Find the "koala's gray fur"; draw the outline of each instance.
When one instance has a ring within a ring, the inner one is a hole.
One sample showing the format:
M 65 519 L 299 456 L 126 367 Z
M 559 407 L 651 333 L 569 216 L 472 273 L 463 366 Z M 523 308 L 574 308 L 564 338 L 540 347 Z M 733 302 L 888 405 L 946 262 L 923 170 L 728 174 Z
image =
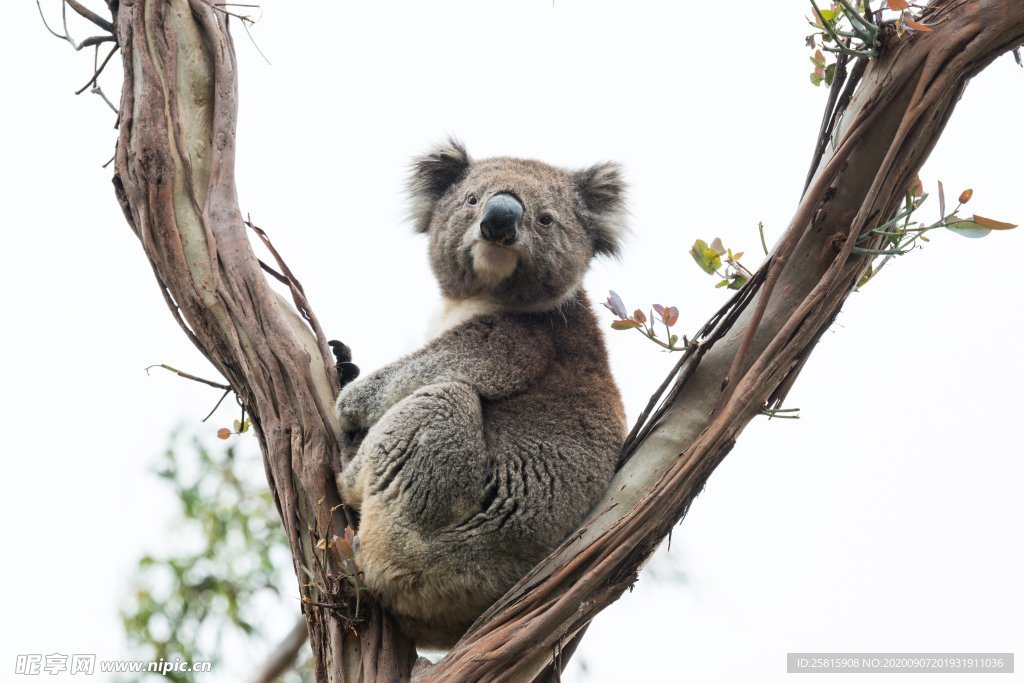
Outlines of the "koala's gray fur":
M 478 616 L 576 527 L 610 481 L 625 432 L 625 416 L 595 317 L 580 284 L 594 254 L 616 254 L 624 217 L 624 186 L 617 165 L 603 164 L 575 173 L 530 160 L 501 158 L 472 161 L 461 146 L 452 142 L 415 161 L 410 186 L 417 230 L 429 233 L 431 264 L 449 309 L 450 326 L 421 349 L 344 388 L 335 405 L 345 432 L 365 435 L 338 478 L 344 500 L 361 511 L 359 565 L 366 583 L 421 648 L 450 647 Z M 500 192 L 512 195 L 524 208 L 514 244 L 502 247 L 481 237 L 481 214 L 489 199 Z

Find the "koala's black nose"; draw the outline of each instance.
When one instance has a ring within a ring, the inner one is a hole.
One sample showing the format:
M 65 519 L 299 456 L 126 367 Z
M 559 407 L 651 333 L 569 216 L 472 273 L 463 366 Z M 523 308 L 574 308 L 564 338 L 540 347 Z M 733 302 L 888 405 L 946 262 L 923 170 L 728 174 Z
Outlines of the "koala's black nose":
M 515 197 L 507 193 L 499 193 L 486 202 L 480 226 L 481 235 L 485 240 L 501 244 L 510 245 L 516 241 L 518 227 L 524 212 L 524 207 Z

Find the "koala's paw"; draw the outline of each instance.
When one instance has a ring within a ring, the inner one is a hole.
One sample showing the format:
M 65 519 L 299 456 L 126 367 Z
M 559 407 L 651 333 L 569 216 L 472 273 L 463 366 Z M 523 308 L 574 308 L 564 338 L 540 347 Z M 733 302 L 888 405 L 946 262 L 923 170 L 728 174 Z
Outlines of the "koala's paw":
M 345 434 L 352 435 L 359 432 L 367 427 L 364 414 L 350 397 L 346 397 L 346 392 L 344 388 L 336 401 L 335 408 L 335 412 L 338 418 L 340 430 Z
M 345 386 L 340 393 L 335 404 L 335 412 L 338 417 L 341 430 L 346 433 L 352 434 L 364 431 L 374 424 L 379 418 L 380 408 L 380 395 L 379 382 L 375 381 L 373 374 L 363 380 Z
M 360 373 L 358 366 L 351 362 L 352 356 L 350 348 L 342 342 L 335 340 L 330 340 L 328 343 L 336 360 L 335 368 L 339 379 L 340 386 L 343 388 L 357 378 Z

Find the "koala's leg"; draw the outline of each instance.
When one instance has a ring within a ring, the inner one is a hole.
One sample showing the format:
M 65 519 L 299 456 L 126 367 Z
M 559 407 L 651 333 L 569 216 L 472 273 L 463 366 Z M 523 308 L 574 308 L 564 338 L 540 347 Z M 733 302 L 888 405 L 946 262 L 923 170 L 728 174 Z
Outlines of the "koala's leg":
M 341 481 L 343 491 L 364 499 L 379 498 L 392 514 L 401 515 L 401 523 L 429 531 L 461 523 L 481 510 L 486 494 L 490 461 L 484 441 L 480 397 L 473 388 L 463 382 L 445 382 L 421 388 L 396 404 L 369 430 L 352 462 L 343 471 Z
M 458 535 L 454 529 L 481 511 L 488 503 L 491 462 L 483 436 L 483 423 L 479 395 L 467 383 L 449 382 L 423 387 L 393 406 L 369 431 L 355 459 L 342 471 L 342 490 L 359 498 L 361 510 L 359 565 L 369 589 L 397 616 L 404 630 L 422 645 L 453 641 L 495 597 L 477 585 L 489 572 L 476 572 L 461 559 L 471 541 Z M 420 630 L 419 624 L 431 624 L 429 632 Z

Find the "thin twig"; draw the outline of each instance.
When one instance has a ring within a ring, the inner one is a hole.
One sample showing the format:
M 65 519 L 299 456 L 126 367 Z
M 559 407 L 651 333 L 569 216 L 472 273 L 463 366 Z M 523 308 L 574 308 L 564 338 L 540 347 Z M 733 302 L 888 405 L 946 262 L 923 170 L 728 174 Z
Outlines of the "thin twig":
M 44 26 L 52 35 L 67 42 L 77 51 L 89 46 L 93 46 L 108 42 L 116 42 L 116 38 L 113 33 L 113 25 L 73 0 L 63 0 L 62 5 L 62 21 L 63 33 L 59 33 L 50 27 L 41 7 L 40 0 L 36 0 L 39 13 Z M 107 35 L 89 37 L 77 44 L 71 36 L 67 26 L 67 18 L 66 9 L 69 3 L 76 12 L 103 29 L 111 32 Z
M 102 90 L 98 85 L 94 85 L 90 92 L 99 96 L 102 98 L 115 114 L 119 116 L 119 112 L 112 102 L 107 98 L 105 94 Z
M 261 259 L 257 259 L 258 262 L 262 270 L 286 286 L 290 286 L 290 282 L 289 279 L 270 266 Z
M 242 24 L 253 46 L 268 65 L 272 65 L 269 59 L 260 48 L 252 34 L 249 28 L 249 24 L 254 22 L 250 20 L 249 22 L 243 21 Z
M 818 137 L 810 166 L 805 180 L 804 193 L 809 186 L 824 154 L 831 136 L 831 125 L 833 121 L 833 113 L 847 75 L 846 65 L 849 58 L 847 54 L 840 54 L 837 58 L 833 80 L 830 86 L 829 96 L 824 109 Z
M 113 34 L 114 32 L 114 26 L 111 22 L 104 19 L 79 3 L 75 0 L 64 0 L 65 3 L 81 16 L 93 23 L 100 28 Z
M 231 386 L 226 384 L 216 382 L 199 377 L 179 370 L 166 364 L 155 364 L 145 368 L 146 373 L 149 374 L 149 370 L 155 367 L 161 368 L 171 372 L 181 377 L 227 391 L 233 390 Z
M 94 68 L 94 73 L 88 82 L 75 92 L 77 96 L 86 90 L 86 89 L 95 84 L 98 78 L 113 56 L 115 52 L 120 48 L 116 43 L 99 66 Z
M 216 11 L 221 12 L 227 16 L 236 18 L 244 23 L 255 23 L 255 20 L 248 16 L 228 11 L 223 7 L 230 6 L 252 7 L 259 8 L 259 5 L 238 5 L 234 3 L 212 3 L 207 0 L 201 0 L 207 5 Z
M 327 372 L 335 392 L 340 391 L 337 376 L 330 361 L 332 357 L 327 342 L 327 338 L 317 318 L 313 312 L 301 284 L 294 275 L 270 240 L 266 232 L 251 221 L 251 215 L 243 223 L 256 233 L 275 259 L 283 277 L 290 290 L 294 303 L 300 314 L 309 325 L 321 349 Z M 261 262 L 265 270 L 272 270 L 267 266 Z
M 857 9 L 851 6 L 847 0 L 838 0 L 847 11 L 852 27 L 865 44 L 865 46 L 870 46 L 874 40 L 874 35 L 877 31 L 877 28 L 867 20 L 862 17 Z
M 201 422 L 204 423 L 214 414 L 219 407 L 223 401 L 233 390 L 229 386 L 229 388 L 225 390 L 221 397 L 207 416 L 202 419 Z
M 45 28 L 53 35 L 58 38 L 64 40 L 70 40 L 66 34 L 61 34 L 55 31 L 50 27 L 48 23 L 41 7 L 40 0 L 36 0 L 37 4 L 37 8 L 39 12 L 40 16 Z
M 637 419 L 631 431 L 627 436 L 621 450 L 620 460 L 624 459 L 625 454 L 630 452 L 634 440 L 655 408 L 669 385 L 679 372 L 696 347 L 696 343 L 691 341 L 691 346 L 687 348 L 679 360 L 650 398 L 646 406 Z

